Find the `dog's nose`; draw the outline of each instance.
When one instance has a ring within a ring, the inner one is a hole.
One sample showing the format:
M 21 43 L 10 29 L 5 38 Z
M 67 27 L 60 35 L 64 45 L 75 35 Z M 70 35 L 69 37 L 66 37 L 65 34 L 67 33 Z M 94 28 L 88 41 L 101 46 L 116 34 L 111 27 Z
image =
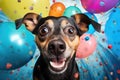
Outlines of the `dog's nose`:
M 55 55 L 59 55 L 63 53 L 65 50 L 66 49 L 65 42 L 61 40 L 54 40 L 50 42 L 48 46 L 48 48 L 49 52 Z

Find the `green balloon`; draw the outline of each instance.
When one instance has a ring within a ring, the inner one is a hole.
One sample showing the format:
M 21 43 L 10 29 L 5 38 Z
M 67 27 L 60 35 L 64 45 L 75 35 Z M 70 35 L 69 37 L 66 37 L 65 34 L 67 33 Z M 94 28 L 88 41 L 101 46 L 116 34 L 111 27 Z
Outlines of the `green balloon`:
M 80 13 L 81 13 L 81 11 L 78 7 L 74 6 L 69 6 L 69 7 L 65 9 L 63 16 L 70 17 L 75 14 Z

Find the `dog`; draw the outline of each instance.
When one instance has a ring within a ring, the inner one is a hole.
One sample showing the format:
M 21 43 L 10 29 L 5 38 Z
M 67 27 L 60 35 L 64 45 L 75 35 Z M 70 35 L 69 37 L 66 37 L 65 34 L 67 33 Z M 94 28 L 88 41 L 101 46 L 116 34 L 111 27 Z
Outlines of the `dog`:
M 37 46 L 41 53 L 41 54 L 36 63 L 33 72 L 33 80 L 79 80 L 80 78 L 80 76 L 76 61 L 75 60 L 76 54 L 76 50 L 79 44 L 79 40 L 81 35 L 86 32 L 89 28 L 89 25 L 92 24 L 96 31 L 100 32 L 100 24 L 92 20 L 87 16 L 84 14 L 76 14 L 72 16 L 69 18 L 64 16 L 58 17 L 49 16 L 44 18 L 39 15 L 35 13 L 27 13 L 24 17 L 15 21 L 16 27 L 17 30 L 22 24 L 22 23 L 25 24 L 26 28 L 30 31 L 35 35 L 35 39 Z

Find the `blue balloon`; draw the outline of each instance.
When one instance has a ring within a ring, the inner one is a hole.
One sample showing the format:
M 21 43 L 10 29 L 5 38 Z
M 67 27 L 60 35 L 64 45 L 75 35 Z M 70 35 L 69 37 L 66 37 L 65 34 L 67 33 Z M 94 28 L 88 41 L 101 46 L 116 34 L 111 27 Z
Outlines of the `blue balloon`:
M 107 22 L 106 21 L 105 29 L 105 33 L 107 40 L 108 45 L 112 45 L 112 48 L 111 49 L 116 56 L 120 59 L 120 8 L 115 8 L 117 9 L 114 9 L 111 13 Z
M 91 19 L 97 22 L 98 22 L 97 18 L 94 14 L 87 12 L 83 14 L 87 15 L 87 16 Z M 89 31 L 88 29 L 87 33 L 92 34 L 96 31 L 95 30 L 92 24 L 89 25 Z
M 31 60 L 33 56 L 36 49 L 36 45 L 34 41 L 34 37 L 32 33 L 27 30 L 23 24 L 18 30 L 16 30 L 15 23 L 13 22 L 2 22 L 4 23 L 0 23 L 0 70 L 9 70 L 18 68 L 24 65 L 29 61 Z
M 37 48 L 36 50 L 32 60 L 31 59 L 28 63 L 21 67 L 13 70 L 0 70 L 0 80 L 34 80 L 32 79 L 33 73 L 33 69 L 36 62 L 40 55 L 40 52 Z

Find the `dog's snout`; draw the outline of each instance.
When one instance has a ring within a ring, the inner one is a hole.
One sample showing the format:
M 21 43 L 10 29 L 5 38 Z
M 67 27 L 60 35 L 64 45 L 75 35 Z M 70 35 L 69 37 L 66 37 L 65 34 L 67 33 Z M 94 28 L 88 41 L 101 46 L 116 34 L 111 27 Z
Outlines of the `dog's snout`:
M 48 48 L 49 52 L 55 55 L 59 55 L 63 53 L 65 50 L 66 49 L 65 42 L 61 40 L 54 40 L 50 42 L 48 46 Z

